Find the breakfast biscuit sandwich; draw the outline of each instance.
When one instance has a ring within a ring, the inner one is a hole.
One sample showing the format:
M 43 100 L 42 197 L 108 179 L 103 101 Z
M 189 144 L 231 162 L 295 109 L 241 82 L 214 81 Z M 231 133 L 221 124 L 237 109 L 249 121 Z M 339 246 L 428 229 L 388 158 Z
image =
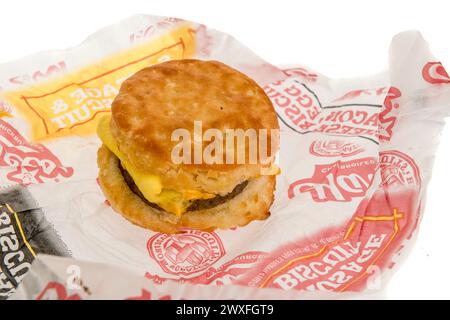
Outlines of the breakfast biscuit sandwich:
M 177 233 L 187 228 L 211 231 L 217 228 L 227 228 L 243 226 L 254 220 L 267 219 L 274 198 L 275 182 L 279 169 L 274 163 L 275 155 L 278 149 L 278 121 L 271 102 L 261 87 L 252 79 L 220 62 L 193 60 L 174 60 L 155 65 L 141 70 L 123 82 L 119 93 L 113 102 L 111 115 L 101 118 L 98 127 L 98 134 L 103 144 L 98 151 L 99 183 L 111 206 L 124 217 L 135 224 L 158 232 Z M 235 132 L 247 134 L 241 140 Z M 263 143 L 260 133 L 264 133 L 267 141 Z M 234 132 L 235 136 L 227 137 L 228 132 Z M 260 141 L 249 141 L 258 136 Z

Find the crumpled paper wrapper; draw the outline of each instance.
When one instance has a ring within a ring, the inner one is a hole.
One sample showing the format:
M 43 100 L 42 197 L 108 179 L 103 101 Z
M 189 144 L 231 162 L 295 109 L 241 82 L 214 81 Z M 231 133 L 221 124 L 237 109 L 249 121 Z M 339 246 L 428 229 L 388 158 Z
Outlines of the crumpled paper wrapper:
M 418 32 L 404 32 L 394 37 L 390 48 L 388 70 L 375 75 L 354 79 L 331 79 L 303 66 L 280 68 L 265 62 L 230 36 L 202 25 L 178 19 L 138 15 L 101 30 L 76 47 L 62 51 L 44 52 L 0 66 L 0 182 L 0 298 L 31 299 L 81 299 L 98 298 L 187 299 L 218 298 L 293 299 L 363 297 L 380 291 L 413 244 L 424 207 L 424 200 L 439 136 L 450 109 L 450 79 L 443 66 L 431 54 L 426 43 Z M 163 61 L 183 58 L 219 60 L 250 76 L 262 86 L 274 104 L 281 126 L 280 173 L 270 217 L 264 221 L 255 221 L 245 227 L 208 233 L 192 230 L 176 235 L 156 233 L 133 225 L 112 210 L 97 184 L 96 151 L 101 143 L 94 133 L 98 119 L 108 111 L 122 81 L 141 68 Z

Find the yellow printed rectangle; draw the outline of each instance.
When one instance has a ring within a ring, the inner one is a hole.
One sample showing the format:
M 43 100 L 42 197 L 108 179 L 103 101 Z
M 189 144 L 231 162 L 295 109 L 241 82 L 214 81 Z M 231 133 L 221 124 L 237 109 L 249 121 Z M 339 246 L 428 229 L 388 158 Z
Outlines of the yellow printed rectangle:
M 145 67 L 167 60 L 190 58 L 195 54 L 195 34 L 188 23 L 174 29 L 156 39 L 149 42 L 114 55 L 52 81 L 42 83 L 14 91 L 2 92 L 3 99 L 18 109 L 19 111 L 31 125 L 31 135 L 30 139 L 34 141 L 70 135 L 86 135 L 93 134 L 97 125 L 98 115 L 110 111 L 112 101 L 118 93 L 121 83 L 132 74 Z

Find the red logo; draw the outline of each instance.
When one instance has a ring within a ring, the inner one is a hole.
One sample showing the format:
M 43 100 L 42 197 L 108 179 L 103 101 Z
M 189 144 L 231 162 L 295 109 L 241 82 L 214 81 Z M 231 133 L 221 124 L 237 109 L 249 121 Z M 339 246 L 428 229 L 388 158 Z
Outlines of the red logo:
M 151 24 L 146 26 L 145 28 L 138 30 L 130 35 L 129 39 L 131 44 L 140 41 L 148 39 L 150 36 L 154 35 L 159 28 L 162 29 L 169 28 L 184 20 L 176 18 L 165 18 L 160 21 Z
M 15 84 L 21 85 L 23 84 L 35 82 L 41 80 L 42 78 L 46 78 L 54 75 L 59 73 L 63 73 L 66 69 L 66 65 L 64 61 L 60 61 L 47 67 L 47 69 L 43 71 L 41 70 L 37 70 L 29 74 L 15 76 L 10 78 L 9 81 L 10 83 Z
M 304 132 L 311 131 L 318 121 L 321 110 L 321 104 L 317 97 L 309 88 L 302 84 L 300 85 L 295 82 L 276 82 L 271 85 L 264 86 L 264 90 L 268 96 L 273 102 L 279 115 L 284 123 L 292 129 L 300 133 Z
M 283 123 L 291 129 L 299 133 L 312 132 L 312 131 L 326 133 L 336 135 L 355 136 L 359 136 L 374 140 L 376 143 L 378 138 L 379 116 L 380 105 L 347 103 L 340 105 L 334 105 L 322 106 L 318 97 L 310 88 L 293 77 L 282 81 L 278 81 L 265 86 L 264 89 L 267 95 L 272 101 L 279 118 Z
M 390 141 L 393 132 L 393 128 L 396 122 L 396 116 L 393 115 L 393 110 L 399 108 L 399 104 L 396 102 L 394 100 L 402 96 L 400 90 L 394 87 L 391 87 L 386 95 L 382 111 L 379 115 L 379 140 Z
M 392 267 L 405 244 L 404 239 L 410 238 L 412 232 L 417 226 L 422 209 L 418 195 L 420 190 L 420 178 L 418 168 L 410 157 L 398 151 L 383 151 L 380 156 L 380 167 L 383 183 L 373 194 L 360 202 L 353 217 L 344 224 L 330 227 L 288 243 L 276 249 L 244 276 L 239 283 L 251 286 L 272 287 L 310 291 L 360 291 L 370 289 L 377 289 L 381 284 L 379 275 Z
M 42 145 L 29 143 L 21 136 L 19 132 L 6 122 L 0 119 L 0 166 L 6 169 L 6 178 L 11 181 L 26 185 L 34 183 L 42 183 L 47 179 L 53 179 L 57 182 L 57 178 L 61 176 L 67 178 L 73 175 L 73 168 L 69 167 L 64 167 L 56 156 L 52 152 Z
M 324 140 L 317 140 L 312 143 L 310 147 L 310 154 L 321 157 L 347 157 L 355 155 L 364 151 L 362 147 L 357 144 L 351 142 L 347 142 L 340 140 L 330 140 L 332 141 Z
M 226 253 L 219 237 L 213 232 L 209 233 L 195 230 L 189 230 L 184 233 L 172 235 L 168 234 L 157 234 L 148 240 L 147 247 L 151 257 L 156 260 L 163 270 L 168 273 L 178 275 L 188 275 L 196 273 L 206 269 L 215 263 Z
M 303 179 L 298 180 L 291 184 L 288 190 L 288 194 L 289 198 L 293 198 L 300 193 L 309 193 L 314 201 L 319 202 L 335 201 L 344 202 L 350 201 L 355 197 L 361 197 L 365 195 L 373 180 L 374 174 L 378 166 L 376 158 L 371 157 L 348 161 L 339 161 L 326 165 L 316 165 L 314 173 L 311 178 Z
M 443 66 L 440 62 L 429 62 L 423 67 L 422 71 L 422 75 L 425 81 L 426 81 L 433 84 L 450 83 L 450 77 L 447 73 Z
M 73 294 L 69 295 L 65 286 L 62 284 L 58 282 L 49 282 L 43 290 L 36 298 L 36 300 L 81 300 L 81 296 L 77 294 Z
M 362 97 L 368 97 L 379 96 L 386 93 L 386 88 L 384 87 L 380 87 L 382 88 L 372 89 L 360 89 L 352 90 L 348 92 L 339 98 L 334 100 L 335 102 L 348 101 Z
M 216 268 L 212 267 L 208 268 L 205 272 L 197 276 L 190 278 L 184 278 L 172 279 L 148 273 L 144 276 L 157 284 L 161 284 L 167 280 L 177 281 L 179 283 L 207 284 L 222 285 L 226 285 L 235 283 L 258 263 L 262 259 L 267 255 L 267 253 L 258 251 L 249 251 L 238 256 Z
M 393 151 L 380 152 L 380 166 L 383 184 L 390 187 L 402 187 L 410 185 L 413 186 L 420 186 L 420 177 L 419 172 L 413 160 L 408 156 L 398 151 L 391 150 Z
M 300 68 L 296 68 L 286 69 L 282 70 L 286 75 L 290 77 L 295 76 L 299 76 L 309 81 L 314 82 L 317 80 L 318 75 L 315 73 L 311 72 L 304 68 L 298 67 Z

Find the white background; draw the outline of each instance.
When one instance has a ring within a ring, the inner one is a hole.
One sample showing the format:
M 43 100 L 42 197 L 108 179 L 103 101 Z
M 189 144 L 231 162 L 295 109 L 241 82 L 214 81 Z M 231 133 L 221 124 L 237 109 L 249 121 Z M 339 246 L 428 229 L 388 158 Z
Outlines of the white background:
M 380 72 L 387 65 L 387 52 L 391 37 L 398 32 L 410 29 L 418 29 L 429 42 L 434 54 L 450 72 L 450 6 L 448 1 L 384 1 L 380 0 L 364 1 L 289 1 L 277 0 L 267 1 L 225 0 L 213 1 L 181 0 L 139 1 L 135 0 L 117 1 L 55 1 L 26 1 L 10 0 L 0 2 L 0 64 L 43 50 L 60 49 L 77 45 L 92 33 L 103 27 L 137 13 L 178 17 L 206 24 L 211 27 L 231 34 L 267 61 L 276 64 L 298 63 L 307 66 L 330 77 L 351 77 Z M 386 298 L 450 298 L 450 278 L 448 274 L 450 255 L 448 245 L 450 241 L 450 127 L 443 132 L 434 168 L 434 175 L 428 189 L 427 205 L 416 245 L 407 260 L 393 277 L 387 287 Z

